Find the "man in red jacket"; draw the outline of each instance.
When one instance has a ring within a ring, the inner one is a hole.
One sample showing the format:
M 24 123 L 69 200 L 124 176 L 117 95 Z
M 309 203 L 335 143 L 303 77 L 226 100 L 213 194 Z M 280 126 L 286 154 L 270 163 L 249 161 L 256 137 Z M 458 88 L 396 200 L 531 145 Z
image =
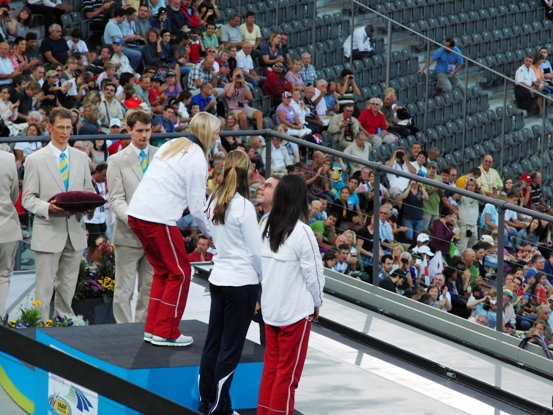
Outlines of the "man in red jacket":
M 283 63 L 278 62 L 273 65 L 272 70 L 268 69 L 266 73 L 266 80 L 263 86 L 263 90 L 265 94 L 270 96 L 271 100 L 272 106 L 278 106 L 282 101 L 281 96 L 283 92 L 292 90 L 292 86 L 290 82 L 287 81 L 284 75 L 283 67 Z
M 212 260 L 213 254 L 207 252 L 209 245 L 209 239 L 202 234 L 199 234 L 195 237 L 196 247 L 195 251 L 188 255 L 189 262 L 207 262 Z

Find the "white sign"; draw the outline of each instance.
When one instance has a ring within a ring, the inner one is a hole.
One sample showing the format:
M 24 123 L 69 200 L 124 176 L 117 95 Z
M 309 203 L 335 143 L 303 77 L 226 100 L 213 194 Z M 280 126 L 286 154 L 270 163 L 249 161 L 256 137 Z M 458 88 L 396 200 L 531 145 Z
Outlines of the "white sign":
M 47 415 L 98 415 L 98 394 L 92 391 L 82 387 L 54 374 L 49 373 L 48 388 L 49 411 Z

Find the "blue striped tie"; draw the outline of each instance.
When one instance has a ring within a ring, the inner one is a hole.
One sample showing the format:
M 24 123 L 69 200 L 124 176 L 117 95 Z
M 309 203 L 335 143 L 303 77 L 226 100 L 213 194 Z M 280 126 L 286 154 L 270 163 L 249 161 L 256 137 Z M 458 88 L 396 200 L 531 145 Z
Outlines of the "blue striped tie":
M 60 156 L 61 160 L 59 166 L 59 168 L 65 187 L 66 192 L 68 190 L 69 180 L 68 169 L 68 165 L 65 153 L 62 152 Z

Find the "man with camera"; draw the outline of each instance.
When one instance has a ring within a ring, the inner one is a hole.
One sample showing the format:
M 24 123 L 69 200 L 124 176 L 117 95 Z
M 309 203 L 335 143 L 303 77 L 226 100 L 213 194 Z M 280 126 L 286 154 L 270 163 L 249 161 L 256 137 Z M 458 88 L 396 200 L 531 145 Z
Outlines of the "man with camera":
M 407 178 L 388 173 L 387 176 L 390 187 L 389 191 L 390 195 L 396 202 L 398 211 L 401 209 L 403 203 L 402 194 L 408 186 L 410 180 Z M 386 164 L 386 166 L 394 169 L 408 173 L 416 174 L 416 170 L 411 163 L 410 163 L 405 151 L 402 147 L 398 147 Z
M 334 115 L 331 119 L 328 128 L 328 130 L 333 136 L 334 141 L 338 141 L 340 145 L 340 150 L 344 151 L 349 145 L 353 143 L 355 138 L 361 129 L 359 121 L 353 116 L 354 107 L 353 104 L 346 104 L 343 109 L 343 113 Z
M 352 35 L 348 36 L 343 45 L 344 55 L 348 60 L 353 53 L 353 60 L 358 60 L 375 55 L 377 53 L 374 49 L 375 42 L 374 35 L 374 26 L 370 24 L 368 26 L 356 28 L 353 33 L 353 42 L 352 39 Z
M 247 119 L 256 121 L 256 130 L 263 130 L 263 113 L 249 106 L 249 102 L 252 98 L 252 93 L 245 80 L 244 75 L 244 71 L 240 68 L 236 68 L 234 72 L 233 81 L 225 86 L 224 91 L 224 95 L 229 109 L 229 113 L 237 117 L 240 125 L 240 129 L 247 130 L 248 128 Z

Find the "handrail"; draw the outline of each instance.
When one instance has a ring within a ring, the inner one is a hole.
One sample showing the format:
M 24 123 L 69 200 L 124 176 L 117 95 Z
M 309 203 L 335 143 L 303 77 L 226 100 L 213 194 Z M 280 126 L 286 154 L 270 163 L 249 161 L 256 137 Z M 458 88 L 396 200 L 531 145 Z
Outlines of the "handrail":
M 530 90 L 535 94 L 553 101 L 553 98 L 539 91 L 533 89 L 525 85 L 518 84 L 514 79 L 510 78 L 503 74 L 483 65 L 467 56 L 457 52 L 422 34 L 398 22 L 368 6 L 363 4 L 357 0 L 351 0 L 353 3 L 358 5 L 381 17 L 397 26 L 425 39 L 426 41 L 443 48 L 462 57 L 467 61 L 479 67 L 492 72 L 494 74 L 502 78 L 506 81 L 525 87 Z M 352 34 L 354 29 L 352 28 Z

